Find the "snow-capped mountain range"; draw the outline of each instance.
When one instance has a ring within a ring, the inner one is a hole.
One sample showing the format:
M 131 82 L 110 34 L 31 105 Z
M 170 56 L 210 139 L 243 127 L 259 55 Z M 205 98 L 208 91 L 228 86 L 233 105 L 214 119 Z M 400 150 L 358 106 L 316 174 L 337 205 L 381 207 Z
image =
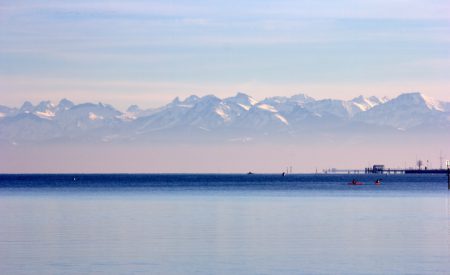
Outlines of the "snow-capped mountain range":
M 176 98 L 168 104 L 159 108 L 143 110 L 136 105 L 130 106 L 124 113 L 109 105 L 100 103 L 96 104 L 90 103 L 76 104 L 64 98 L 57 105 L 49 101 L 43 101 L 36 106 L 27 101 L 19 108 L 13 108 L 0 105 L 0 140 L 12 143 L 63 140 L 85 141 L 94 140 L 105 142 L 143 140 L 155 138 L 192 139 L 210 136 L 231 140 L 264 136 L 284 136 L 297 137 L 307 134 L 330 134 L 341 131 L 355 132 L 360 134 L 368 129 L 376 129 L 381 131 L 402 132 L 426 131 L 450 132 L 450 103 L 436 100 L 419 93 L 406 93 L 392 99 L 361 96 L 348 101 L 333 99 L 318 100 L 303 94 L 287 97 L 272 97 L 259 101 L 243 93 L 239 93 L 232 97 L 222 99 L 212 95 L 200 97 L 193 95 L 183 100 Z

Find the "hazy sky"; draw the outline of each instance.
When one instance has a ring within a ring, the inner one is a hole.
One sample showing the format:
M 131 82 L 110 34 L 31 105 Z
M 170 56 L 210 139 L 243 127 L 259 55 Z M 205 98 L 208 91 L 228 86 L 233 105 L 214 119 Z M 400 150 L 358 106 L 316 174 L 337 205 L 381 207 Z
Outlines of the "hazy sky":
M 406 91 L 419 91 L 443 100 L 450 100 L 450 2 L 446 0 L 341 0 L 304 0 L 194 1 L 190 0 L 162 1 L 14 1 L 0 0 L 0 105 L 19 105 L 25 100 L 37 101 L 45 99 L 58 100 L 65 97 L 77 101 L 101 101 L 124 107 L 134 102 L 144 107 L 160 105 L 178 96 L 214 94 L 225 97 L 242 90 L 259 99 L 273 95 L 290 95 L 302 92 L 317 98 L 330 97 L 347 99 L 361 94 L 394 96 Z

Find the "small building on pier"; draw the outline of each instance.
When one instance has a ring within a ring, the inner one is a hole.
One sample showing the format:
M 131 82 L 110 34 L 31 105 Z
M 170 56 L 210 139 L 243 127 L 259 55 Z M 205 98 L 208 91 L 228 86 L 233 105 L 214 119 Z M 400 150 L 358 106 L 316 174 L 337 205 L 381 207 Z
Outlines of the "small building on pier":
M 385 166 L 381 164 L 375 164 L 377 165 L 373 165 L 372 172 L 373 173 L 383 173 L 385 169 Z

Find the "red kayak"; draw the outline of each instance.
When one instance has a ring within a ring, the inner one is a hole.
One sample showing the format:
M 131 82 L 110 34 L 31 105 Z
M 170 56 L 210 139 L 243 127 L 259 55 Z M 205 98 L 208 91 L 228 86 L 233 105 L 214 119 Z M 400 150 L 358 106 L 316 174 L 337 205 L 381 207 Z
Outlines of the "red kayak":
M 352 182 L 348 183 L 348 185 L 362 185 L 365 183 L 361 182 Z

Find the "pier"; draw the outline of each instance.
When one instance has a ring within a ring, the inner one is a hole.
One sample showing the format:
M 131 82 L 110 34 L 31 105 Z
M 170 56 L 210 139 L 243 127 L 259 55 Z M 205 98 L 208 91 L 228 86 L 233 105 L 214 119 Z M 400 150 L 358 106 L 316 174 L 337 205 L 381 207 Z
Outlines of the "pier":
M 333 168 L 322 171 L 326 174 L 446 174 L 448 182 L 448 188 L 450 191 L 450 168 L 447 163 L 447 169 L 411 169 L 385 168 L 384 165 L 375 165 L 371 168 L 365 168 L 364 170 L 360 169 L 339 169 Z
M 394 168 L 385 168 L 384 165 L 373 165 L 375 166 L 363 169 L 337 169 L 335 168 L 323 170 L 324 173 L 335 174 L 448 174 L 450 168 L 446 169 L 416 169 L 408 168 L 410 169 Z
M 374 170 L 371 168 L 365 168 L 364 170 L 360 169 L 335 169 L 334 168 L 330 169 L 324 170 L 324 173 L 331 174 L 447 174 L 449 170 L 445 169 L 409 169 L 389 168 L 381 170 Z

